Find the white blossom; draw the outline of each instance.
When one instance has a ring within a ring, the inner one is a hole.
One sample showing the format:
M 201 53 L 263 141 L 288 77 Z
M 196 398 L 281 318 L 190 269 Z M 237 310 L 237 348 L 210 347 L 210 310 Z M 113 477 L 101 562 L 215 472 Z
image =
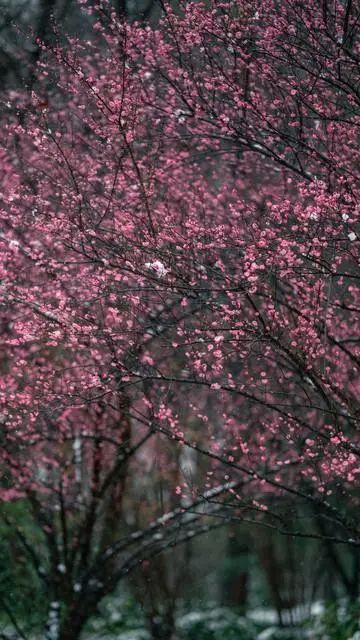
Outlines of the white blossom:
M 156 274 L 160 277 L 165 276 L 168 272 L 169 271 L 161 261 L 157 260 L 153 262 L 149 262 L 145 263 L 145 267 L 150 270 L 155 271 Z

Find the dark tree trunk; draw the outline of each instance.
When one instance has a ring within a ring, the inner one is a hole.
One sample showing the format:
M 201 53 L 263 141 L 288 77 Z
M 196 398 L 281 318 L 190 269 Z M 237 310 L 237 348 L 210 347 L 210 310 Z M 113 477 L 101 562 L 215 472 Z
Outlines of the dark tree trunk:
M 79 640 L 80 635 L 85 622 L 76 621 L 76 620 L 66 621 L 65 625 L 61 625 L 59 636 L 58 640 Z
M 67 614 L 61 622 L 59 631 L 58 640 L 79 640 L 82 631 L 85 624 L 89 618 L 91 614 L 91 609 L 81 610 L 79 606 L 74 604 L 70 609 Z
M 155 616 L 150 619 L 150 628 L 151 636 L 153 640 L 171 640 L 173 635 L 175 622 L 174 621 L 174 617 L 172 612 L 168 612 L 164 615 Z
M 250 552 L 249 547 L 246 541 L 240 537 L 240 534 L 235 528 L 228 540 L 227 549 L 227 558 L 226 565 L 224 569 L 223 586 L 223 601 L 226 606 L 234 606 L 245 611 L 247 605 L 249 585 L 249 556 Z

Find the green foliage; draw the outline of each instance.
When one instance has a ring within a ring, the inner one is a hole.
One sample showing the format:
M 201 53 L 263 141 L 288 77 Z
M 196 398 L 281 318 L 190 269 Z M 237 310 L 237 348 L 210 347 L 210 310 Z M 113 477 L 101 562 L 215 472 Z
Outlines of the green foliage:
M 360 603 L 347 606 L 340 606 L 336 603 L 329 603 L 326 607 L 324 612 L 320 619 L 320 624 L 322 632 L 322 638 L 326 638 L 326 640 L 350 640 L 360 628 Z
M 134 640 L 148 634 L 145 630 L 145 620 L 140 604 L 129 594 L 124 595 L 119 588 L 114 594 L 104 599 L 85 629 L 86 632 L 112 636 L 114 635 L 118 638 L 131 632 Z
M 19 499 L 16 503 L 2 504 L 0 522 L 0 622 L 6 624 L 11 624 L 11 617 L 19 622 L 25 630 L 40 628 L 46 614 L 46 598 L 44 598 L 44 586 L 39 578 L 37 570 L 40 568 L 31 559 L 31 553 L 39 549 L 43 542 L 38 531 L 34 526 L 25 501 Z

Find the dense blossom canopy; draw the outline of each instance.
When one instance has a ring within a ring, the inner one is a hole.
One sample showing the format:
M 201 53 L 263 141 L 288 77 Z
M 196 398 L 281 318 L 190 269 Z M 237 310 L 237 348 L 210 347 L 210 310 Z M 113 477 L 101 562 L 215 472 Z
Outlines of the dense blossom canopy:
M 0 492 L 4 500 L 36 492 L 44 501 L 61 484 L 67 506 L 103 495 L 115 480 L 123 488 L 118 456 L 131 454 L 133 468 L 149 470 L 156 455 L 170 501 L 193 499 L 225 481 L 235 515 L 274 512 L 282 502 L 307 502 L 339 527 L 335 535 L 343 539 L 358 540 L 352 516 L 353 488 L 359 480 L 359 441 L 356 431 L 359 389 L 358 313 L 359 113 L 358 81 L 360 46 L 355 37 L 355 15 L 339 0 L 334 11 L 325 10 L 326 2 L 217 1 L 180 3 L 176 11 L 166 4 L 157 27 L 120 23 L 105 4 L 89 11 L 95 17 L 92 41 L 69 40 L 67 49 L 44 47 L 37 88 L 31 95 L 11 93 L 1 159 L 1 265 L 2 363 L 1 373 L 2 435 L 1 463 L 8 477 Z M 177 451 L 194 448 L 202 461 L 196 479 L 179 467 L 178 459 L 164 443 L 173 440 Z

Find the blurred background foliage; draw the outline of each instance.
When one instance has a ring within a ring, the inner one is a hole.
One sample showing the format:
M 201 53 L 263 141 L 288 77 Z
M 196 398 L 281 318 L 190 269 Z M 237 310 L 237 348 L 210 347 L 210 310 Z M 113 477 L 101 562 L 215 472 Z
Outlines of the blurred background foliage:
M 351 599 L 334 569 L 334 558 L 322 541 L 285 537 L 261 527 L 233 526 L 210 532 L 143 565 L 109 597 L 105 598 L 94 614 L 82 636 L 92 638 L 116 638 L 120 640 L 161 640 L 172 638 L 179 640 L 289 640 L 299 638 L 321 640 L 358 640 L 360 632 L 360 607 L 357 599 Z M 2 506 L 0 524 L 0 630 L 2 637 L 38 637 L 46 619 L 46 586 L 42 578 L 43 568 L 38 561 L 46 562 L 46 546 L 40 532 L 33 524 L 26 500 L 19 501 Z M 352 567 L 351 551 L 335 550 L 344 567 Z M 19 534 L 14 536 L 13 522 Z

